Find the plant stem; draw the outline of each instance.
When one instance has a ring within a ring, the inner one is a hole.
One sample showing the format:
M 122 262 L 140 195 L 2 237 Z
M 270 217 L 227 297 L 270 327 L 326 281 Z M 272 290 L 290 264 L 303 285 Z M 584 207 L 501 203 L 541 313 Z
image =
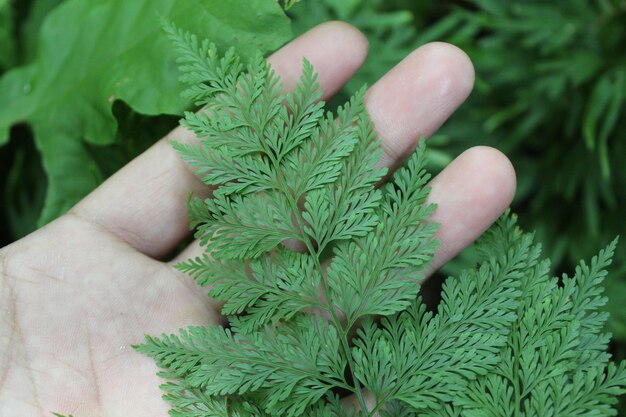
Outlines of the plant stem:
M 345 329 L 340 320 L 333 306 L 332 298 L 332 294 L 324 276 L 322 267 L 320 261 L 321 249 L 315 250 L 309 238 L 300 239 L 305 245 L 310 255 L 313 256 L 316 267 L 320 275 L 323 294 L 326 302 L 321 304 L 325 306 L 326 311 L 330 314 L 333 324 L 337 330 L 341 332 L 340 340 L 343 353 L 346 359 L 348 368 L 354 382 L 354 387 L 351 387 L 353 392 L 356 396 L 363 416 L 367 416 L 368 412 L 367 407 L 360 384 L 353 371 L 355 366 L 352 360 L 350 348 L 347 339 L 347 333 L 349 329 Z M 292 195 L 287 192 L 287 197 L 290 207 L 295 215 L 298 224 L 301 231 L 305 230 L 304 228 L 305 222 Z
M 362 415 L 367 416 L 368 414 L 367 405 L 364 398 L 361 386 L 353 371 L 355 367 L 351 355 L 351 351 L 347 339 L 347 333 L 350 328 L 344 328 L 333 306 L 331 293 L 328 284 L 323 276 L 323 271 L 319 259 L 319 253 L 313 251 L 316 265 L 320 273 L 323 292 L 323 294 L 326 300 L 326 310 L 331 315 L 334 326 L 339 330 L 341 330 L 341 335 L 340 339 L 343 352 L 346 358 L 347 364 L 354 383 L 354 393 L 357 397 L 360 406 L 362 411 Z M 310 250 L 313 248 L 309 247 L 307 248 Z

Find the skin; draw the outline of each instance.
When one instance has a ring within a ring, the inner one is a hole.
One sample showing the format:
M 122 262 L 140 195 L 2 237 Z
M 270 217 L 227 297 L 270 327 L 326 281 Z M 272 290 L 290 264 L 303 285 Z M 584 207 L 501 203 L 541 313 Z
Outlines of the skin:
M 161 399 L 155 363 L 132 350 L 129 345 L 142 342 L 144 334 L 168 333 L 189 325 L 219 325 L 220 318 L 214 304 L 193 281 L 172 269 L 172 263 L 199 253 L 194 243 L 170 263 L 160 261 L 187 235 L 186 196 L 192 191 L 200 195 L 208 192 L 169 146 L 172 139 L 194 142 L 194 136 L 179 127 L 121 170 L 62 217 L 30 235 L 0 250 L 0 416 L 49 416 L 52 411 L 88 417 L 167 416 L 168 405 Z M 432 134 L 467 97 L 473 86 L 474 70 L 467 56 L 455 46 L 433 42 L 414 51 L 368 90 L 367 107 L 384 144 L 383 166 L 395 167 L 413 150 L 420 137 Z M 431 270 L 438 268 L 479 236 L 510 205 L 515 189 L 515 175 L 508 158 L 492 148 L 474 147 L 462 154 L 432 181 L 431 201 L 439 204 L 434 220 L 442 224 L 438 237 L 442 243 Z M 288 89 L 298 80 L 303 55 L 315 66 L 326 98 L 332 96 L 360 66 L 367 55 L 367 42 L 361 33 L 344 23 L 332 22 L 315 27 L 268 58 Z

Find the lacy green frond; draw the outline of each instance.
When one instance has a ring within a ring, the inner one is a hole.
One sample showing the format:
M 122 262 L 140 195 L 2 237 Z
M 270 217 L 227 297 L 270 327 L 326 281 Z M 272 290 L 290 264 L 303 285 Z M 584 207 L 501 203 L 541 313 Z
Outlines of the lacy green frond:
M 189 88 L 187 95 L 204 108 L 186 115 L 183 125 L 195 133 L 200 144 L 174 143 L 174 148 L 212 191 L 211 198 L 189 197 L 190 221 L 204 253 L 176 266 L 206 288 L 209 296 L 220 302 L 228 327 L 190 327 L 171 335 L 149 336 L 135 349 L 153 358 L 161 369 L 164 395 L 175 417 L 225 416 L 234 417 L 362 417 L 470 416 L 555 417 L 612 415 L 614 401 L 625 391 L 626 365 L 611 365 L 606 348 L 610 337 L 602 331 L 607 316 L 600 310 L 605 302 L 601 285 L 614 252 L 616 241 L 587 264 L 581 262 L 573 277 L 550 278 L 550 261 L 541 259 L 541 248 L 531 235 L 520 232 L 515 217 L 507 213 L 476 244 L 481 263 L 445 281 L 438 310 L 429 312 L 417 294 L 439 244 L 435 237 L 439 226 L 429 219 L 437 207 L 429 203 L 424 142 L 387 184 L 379 187 L 387 171 L 378 167 L 383 152 L 365 108 L 363 89 L 334 114 L 326 112 L 313 66 L 304 60 L 300 80 L 291 92 L 284 92 L 278 76 L 260 56 L 244 65 L 232 49 L 221 56 L 215 47 L 171 26 L 167 32 L 181 50 L 181 68 Z M 355 397 L 353 404 L 345 404 L 347 394 Z
M 234 415 L 229 410 L 226 399 L 208 396 L 201 388 L 191 386 L 187 381 L 175 374 L 164 371 L 159 375 L 169 381 L 161 385 L 163 393 L 163 398 L 171 405 L 170 416 L 175 417 L 205 417 L 209 415 L 215 417 L 229 417 Z
M 360 317 L 373 314 L 389 315 L 407 308 L 419 291 L 419 282 L 438 245 L 433 236 L 437 229 L 437 225 L 427 220 L 436 207 L 426 204 L 428 191 L 425 187 L 429 177 L 424 170 L 424 148 L 422 145 L 403 169 L 395 174 L 391 183 L 384 188 L 385 195 L 376 213 L 379 219 L 375 228 L 365 235 L 338 245 L 334 251 L 334 257 L 328 271 L 329 285 L 334 294 L 335 306 L 347 315 L 348 323 L 353 324 Z
M 592 259 L 591 266 L 581 263 L 572 279 L 565 276 L 560 280 L 549 277 L 549 263 L 545 261 L 535 261 L 520 279 L 521 299 L 507 341 L 496 355 L 499 362 L 491 372 L 472 381 L 465 393 L 456 398 L 447 415 L 492 416 L 605 416 L 614 415 L 613 405 L 624 391 L 624 363 L 617 366 L 609 362 L 610 355 L 606 351 L 608 336 L 602 333 L 606 314 L 597 311 L 604 303 L 601 285 L 616 244 L 614 240 L 608 247 Z
M 359 339 L 356 343 L 355 362 L 360 365 L 356 375 L 376 398 L 380 408 L 392 400 L 401 401 L 416 411 L 437 410 L 463 393 L 470 381 L 488 373 L 498 361 L 496 353 L 506 343 L 506 337 L 515 318 L 515 310 L 520 302 L 519 279 L 536 261 L 529 236 L 516 241 L 516 245 L 499 256 L 493 257 L 477 270 L 469 270 L 458 279 L 448 279 L 444 285 L 442 301 L 436 315 L 429 313 L 419 299 L 398 315 L 383 319 L 381 328 L 369 325 L 359 332 Z
M 289 239 L 304 240 L 300 228 L 292 221 L 293 205 L 288 196 L 281 193 L 268 192 L 263 194 L 237 195 L 226 197 L 222 195 L 216 197 L 206 204 L 210 212 L 210 217 L 198 229 L 196 237 L 200 239 L 202 244 L 213 257 L 221 259 L 238 259 L 255 258 L 277 247 L 280 243 Z
M 246 312 L 247 314 L 239 318 L 239 327 L 247 333 L 266 324 L 273 324 L 290 319 L 303 308 L 324 308 L 325 306 L 319 299 L 318 291 L 321 285 L 322 276 L 317 269 L 312 258 L 283 248 L 277 250 L 269 256 L 243 263 L 238 260 L 212 262 L 205 256 L 179 264 L 177 268 L 191 276 L 201 285 L 209 287 L 208 295 L 223 302 L 222 315 L 234 315 Z
M 349 387 L 344 375 L 346 361 L 339 354 L 339 335 L 332 325 L 320 323 L 309 317 L 300 316 L 293 326 L 266 328 L 258 332 L 245 334 L 216 327 L 205 328 L 193 327 L 181 331 L 178 336 L 163 335 L 160 339 L 146 336 L 146 343 L 137 347 L 139 351 L 154 358 L 159 366 L 166 371 L 162 376 L 184 378 L 187 388 L 191 388 L 207 396 L 225 396 L 255 393 L 265 409 L 273 415 L 301 415 L 307 407 L 317 401 L 334 387 Z

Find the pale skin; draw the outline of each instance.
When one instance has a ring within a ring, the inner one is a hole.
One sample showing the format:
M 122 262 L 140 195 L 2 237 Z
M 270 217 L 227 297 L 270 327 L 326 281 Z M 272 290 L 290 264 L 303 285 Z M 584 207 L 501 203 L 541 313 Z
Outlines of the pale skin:
M 165 417 L 169 408 L 161 398 L 155 363 L 132 350 L 130 345 L 142 342 L 144 333 L 156 335 L 190 325 L 220 325 L 218 308 L 193 281 L 172 269 L 172 264 L 200 252 L 194 243 L 170 262 L 161 261 L 188 235 L 186 197 L 192 191 L 199 195 L 208 192 L 170 147 L 171 139 L 195 141 L 191 134 L 179 127 L 121 170 L 62 217 L 34 233 L 0 250 L 0 415 L 4 417 L 49 417 L 53 411 L 80 417 Z M 468 96 L 474 83 L 474 70 L 465 53 L 448 44 L 431 43 L 416 50 L 370 88 L 367 94 L 367 108 L 385 147 L 381 165 L 396 167 L 416 145 L 421 136 L 430 136 Z M 475 147 L 462 154 L 432 181 L 431 200 L 439 205 L 433 220 L 442 224 L 438 236 L 442 243 L 431 270 L 435 270 L 478 237 L 510 205 L 515 189 L 515 175 L 508 158 L 492 148 Z M 298 79 L 303 55 L 315 66 L 326 99 L 333 95 L 351 77 L 367 56 L 367 43 L 362 34 L 344 23 L 332 22 L 315 27 L 268 58 L 288 90 Z

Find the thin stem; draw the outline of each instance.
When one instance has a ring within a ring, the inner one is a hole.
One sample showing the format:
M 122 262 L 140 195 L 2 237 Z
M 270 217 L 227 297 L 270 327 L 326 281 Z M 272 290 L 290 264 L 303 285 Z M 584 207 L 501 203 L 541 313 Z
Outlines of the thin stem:
M 353 371 L 355 367 L 351 355 L 351 351 L 347 339 L 347 331 L 342 324 L 333 306 L 332 298 L 332 294 L 323 274 L 323 270 L 320 261 L 321 250 L 316 250 L 309 239 L 305 238 L 301 240 L 305 245 L 308 251 L 314 259 L 315 265 L 320 275 L 323 294 L 326 301 L 325 306 L 326 311 L 330 314 L 333 325 L 342 332 L 340 339 L 342 350 L 345 356 L 349 370 L 354 382 L 354 387 L 349 388 L 356 396 L 364 416 L 368 415 L 367 407 L 360 384 Z M 300 230 L 304 230 L 304 226 L 305 222 L 292 195 L 287 192 L 287 197 L 290 207 L 295 215 L 299 226 Z
M 363 415 L 368 415 L 367 405 L 363 396 L 362 389 L 357 377 L 354 375 L 354 371 L 355 366 L 352 360 L 350 347 L 349 347 L 346 335 L 349 328 L 345 330 L 333 306 L 331 293 L 328 284 L 323 276 L 323 271 L 319 259 L 319 255 L 317 252 L 313 252 L 316 265 L 322 277 L 321 282 L 324 296 L 326 300 L 326 311 L 331 315 L 333 323 L 337 329 L 342 329 L 342 336 L 340 338 L 342 349 L 346 358 L 349 370 L 353 378 L 354 386 L 354 394 L 357 396 Z M 306 243 L 309 250 L 313 249 L 310 245 L 310 241 Z
M 320 274 L 323 294 L 326 301 L 325 308 L 332 318 L 332 322 L 336 329 L 341 330 L 342 334 L 340 338 L 341 346 L 346 359 L 350 374 L 353 376 L 354 386 L 349 389 L 356 395 L 364 417 L 368 415 L 367 405 L 363 396 L 362 389 L 358 380 L 354 374 L 353 370 L 355 367 L 351 355 L 351 351 L 347 339 L 347 331 L 343 326 L 333 306 L 332 298 L 332 294 L 324 276 L 320 261 L 321 249 L 315 250 L 310 239 L 306 238 L 304 234 L 304 227 L 306 223 L 302 216 L 294 196 L 287 192 L 285 193 L 289 205 L 296 218 L 296 221 L 302 233 L 301 240 L 305 245 L 309 253 L 314 259 L 315 265 Z M 272 152 L 265 152 L 266 156 L 270 158 L 272 165 L 276 168 L 275 173 L 281 173 L 280 164 Z M 282 179 L 277 176 L 277 182 L 283 183 Z

